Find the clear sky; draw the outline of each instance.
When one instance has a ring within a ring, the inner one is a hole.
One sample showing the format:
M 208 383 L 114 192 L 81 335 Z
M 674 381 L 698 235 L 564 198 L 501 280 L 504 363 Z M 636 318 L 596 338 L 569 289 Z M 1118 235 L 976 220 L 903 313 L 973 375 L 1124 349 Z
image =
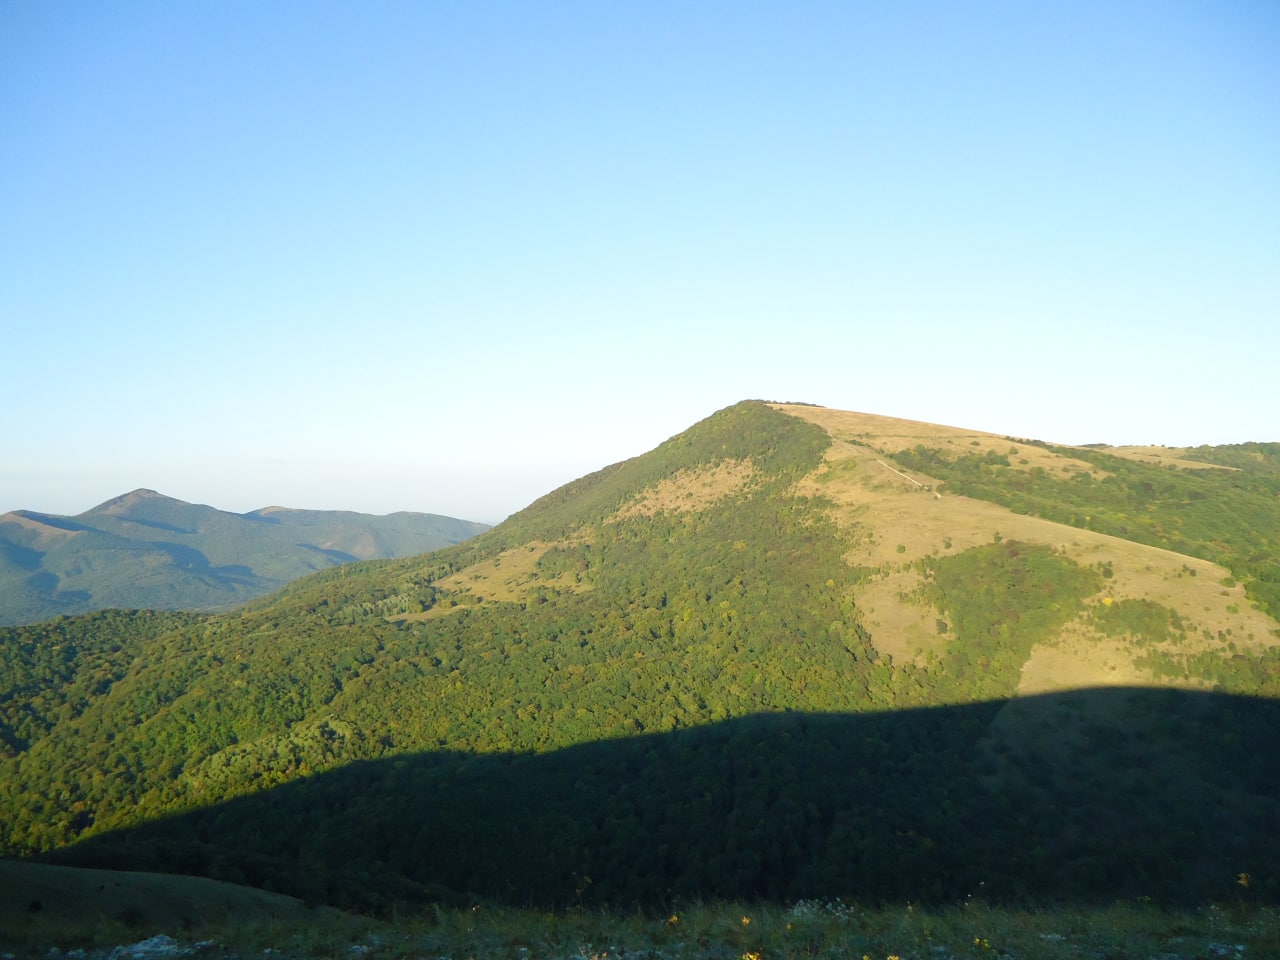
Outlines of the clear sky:
M 75 514 L 137 486 L 239 512 L 270 505 L 374 512 L 417 510 L 494 522 L 569 479 L 646 450 L 720 408 L 745 398 L 797 400 L 1061 442 L 1198 444 L 1280 439 L 1280 8 L 1273 0 L 1005 2 L 348 2 L 82 2 L 7 0 L 0 7 L 0 508 Z

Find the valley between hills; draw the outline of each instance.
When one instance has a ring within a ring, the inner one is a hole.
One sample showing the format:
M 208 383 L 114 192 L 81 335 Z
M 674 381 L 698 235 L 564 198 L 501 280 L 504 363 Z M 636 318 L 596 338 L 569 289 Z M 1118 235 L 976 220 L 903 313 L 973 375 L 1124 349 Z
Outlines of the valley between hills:
M 424 904 L 665 910 L 700 901 L 953 905 L 979 892 L 987 904 L 1081 909 L 1129 901 L 1189 909 L 1222 901 L 1272 908 L 1280 898 L 1280 755 L 1280 443 L 1185 449 L 1073 447 L 798 404 L 746 401 L 718 412 L 655 449 L 556 489 L 492 530 L 428 554 L 334 565 L 226 613 L 103 611 L 0 630 L 0 854 L 53 864 L 187 874 L 248 885 L 367 914 Z

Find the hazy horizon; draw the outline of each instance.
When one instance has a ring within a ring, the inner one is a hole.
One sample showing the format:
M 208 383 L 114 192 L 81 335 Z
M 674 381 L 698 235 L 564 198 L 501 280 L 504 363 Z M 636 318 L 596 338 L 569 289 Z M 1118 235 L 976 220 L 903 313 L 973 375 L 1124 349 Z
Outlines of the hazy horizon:
M 0 508 L 73 515 L 137 487 L 239 513 L 270 505 L 383 514 L 407 509 L 493 523 L 563 483 L 651 448 L 717 410 L 746 398 L 799 401 L 1057 442 L 1186 445 L 1276 440 L 1274 366 L 1280 340 L 1280 6 L 1247 0 L 1202 6 L 1158 3 L 633 4 L 229 3 L 215 5 L 16 3 L 0 8 L 0 298 L 6 360 Z

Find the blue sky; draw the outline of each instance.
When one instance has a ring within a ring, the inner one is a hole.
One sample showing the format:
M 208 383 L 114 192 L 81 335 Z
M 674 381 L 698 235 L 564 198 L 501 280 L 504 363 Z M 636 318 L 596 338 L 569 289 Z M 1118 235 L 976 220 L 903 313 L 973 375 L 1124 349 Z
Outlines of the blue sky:
M 496 521 L 565 481 L 649 449 L 717 409 L 745 398 L 791 399 L 1061 442 L 1199 444 L 1280 438 L 1280 4 L 1261 2 L 753 3 L 40 2 L 0 4 L 0 294 L 5 400 L 1 409 L 0 508 L 74 514 L 136 486 L 240 512 L 271 504 L 384 513 L 404 509 Z

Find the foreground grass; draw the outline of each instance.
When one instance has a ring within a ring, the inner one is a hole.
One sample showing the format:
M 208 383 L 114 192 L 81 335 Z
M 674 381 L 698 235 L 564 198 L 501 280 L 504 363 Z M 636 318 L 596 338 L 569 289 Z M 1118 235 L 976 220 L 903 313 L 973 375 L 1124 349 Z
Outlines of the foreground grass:
M 838 902 L 805 901 L 789 907 L 697 903 L 663 917 L 582 910 L 554 914 L 492 906 L 463 909 L 433 909 L 383 921 L 315 909 L 304 919 L 261 914 L 166 930 L 99 917 L 87 923 L 29 924 L 19 941 L 0 931 L 4 957 L 50 957 L 55 952 L 88 958 L 114 953 L 114 960 L 174 956 L 310 958 L 341 957 L 350 960 L 624 960 L 627 956 L 657 960 L 940 960 L 974 957 L 1115 960 L 1134 958 L 1185 960 L 1216 958 L 1280 957 L 1280 909 L 1239 903 L 1178 912 L 1139 902 L 1102 908 L 1070 907 L 1021 911 L 990 907 L 977 901 L 944 909 L 896 908 L 864 909 Z M 143 945 L 158 933 L 174 938 Z

